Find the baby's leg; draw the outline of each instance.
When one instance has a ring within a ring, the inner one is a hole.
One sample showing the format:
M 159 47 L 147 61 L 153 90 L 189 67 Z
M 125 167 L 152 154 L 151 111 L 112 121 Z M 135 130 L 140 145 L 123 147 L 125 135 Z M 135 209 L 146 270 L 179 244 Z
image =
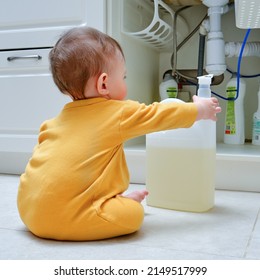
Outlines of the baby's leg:
M 79 241 L 86 240 L 98 240 L 129 234 L 138 231 L 142 224 L 144 217 L 144 210 L 142 204 L 135 200 L 141 200 L 146 195 L 147 191 L 136 191 L 128 195 L 131 197 L 126 197 L 121 194 L 106 200 L 101 199 L 93 202 L 92 206 L 87 208 L 83 207 L 75 207 L 74 204 L 69 204 L 74 206 L 70 212 L 67 208 L 67 213 L 74 213 L 76 214 L 69 215 L 68 219 L 64 219 L 63 223 L 59 223 L 58 220 L 55 220 L 53 226 L 49 227 L 51 232 L 46 231 L 46 227 L 42 229 L 43 233 L 36 235 L 46 238 L 61 240 L 75 240 Z M 78 211 L 75 213 L 75 209 Z
M 95 209 L 99 217 L 104 219 L 104 222 L 99 225 L 100 229 L 95 235 L 99 237 L 98 239 L 105 238 L 113 237 L 127 234 L 132 233 L 138 230 L 141 226 L 143 221 L 144 215 L 144 211 L 141 203 L 137 202 L 135 199 L 139 199 L 143 196 L 143 191 L 141 191 L 141 196 L 139 191 L 134 194 L 135 198 L 134 199 L 120 195 L 107 200 L 108 201 L 103 202 L 100 206 Z

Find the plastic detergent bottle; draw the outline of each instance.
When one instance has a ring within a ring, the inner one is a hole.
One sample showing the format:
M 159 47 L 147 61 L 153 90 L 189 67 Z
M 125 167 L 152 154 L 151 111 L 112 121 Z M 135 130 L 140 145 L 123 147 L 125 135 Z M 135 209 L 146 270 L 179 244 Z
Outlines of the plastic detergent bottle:
M 172 75 L 168 72 L 167 71 L 159 87 L 160 96 L 161 100 L 163 100 L 169 98 L 177 98 L 178 92 L 178 85 L 174 78 L 173 79 Z
M 256 112 L 254 113 L 253 118 L 253 125 L 252 140 L 252 144 L 255 145 L 260 145 L 260 87 L 259 85 L 258 98 L 258 108 Z
M 215 173 L 216 153 L 216 122 L 209 120 L 202 120 L 194 123 L 192 127 L 188 128 L 181 128 L 153 133 L 146 135 L 146 185 L 149 192 L 147 199 L 147 205 L 183 211 L 202 212 L 206 211 L 214 206 Z M 198 77 L 199 81 L 198 96 L 208 99 L 211 95 L 210 87 L 212 75 Z M 161 101 L 164 102 L 184 102 L 178 99 L 172 98 Z
M 244 100 L 246 88 L 246 84 L 244 80 L 240 78 L 239 87 L 239 97 L 235 100 L 231 100 L 227 101 L 225 120 L 224 139 L 224 143 L 229 144 L 244 144 L 245 140 L 244 116 Z M 236 97 L 237 93 L 237 78 L 233 75 L 226 87 L 226 94 L 228 98 L 232 98 Z

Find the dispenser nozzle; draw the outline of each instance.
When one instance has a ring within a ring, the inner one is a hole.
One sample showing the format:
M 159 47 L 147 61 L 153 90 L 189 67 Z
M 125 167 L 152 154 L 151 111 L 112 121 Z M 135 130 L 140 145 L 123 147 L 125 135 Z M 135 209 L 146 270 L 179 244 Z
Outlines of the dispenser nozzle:
M 211 83 L 212 77 L 213 79 L 213 74 L 210 74 L 206 75 L 197 77 L 199 81 L 199 83 L 198 81 L 199 85 L 210 85 Z
M 213 74 L 210 74 L 206 75 L 197 77 L 199 81 L 198 84 L 199 84 L 198 91 L 198 95 L 199 97 L 210 98 L 211 94 L 210 86 L 211 84 L 211 80 L 213 76 Z

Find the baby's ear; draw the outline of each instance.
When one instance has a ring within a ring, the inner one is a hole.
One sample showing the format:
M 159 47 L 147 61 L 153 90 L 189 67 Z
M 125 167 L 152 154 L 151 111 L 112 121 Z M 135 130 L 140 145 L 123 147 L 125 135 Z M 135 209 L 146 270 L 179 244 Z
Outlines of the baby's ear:
M 108 77 L 107 73 L 102 73 L 99 77 L 97 81 L 97 90 L 100 95 L 104 96 L 109 94 L 109 91 L 107 85 Z

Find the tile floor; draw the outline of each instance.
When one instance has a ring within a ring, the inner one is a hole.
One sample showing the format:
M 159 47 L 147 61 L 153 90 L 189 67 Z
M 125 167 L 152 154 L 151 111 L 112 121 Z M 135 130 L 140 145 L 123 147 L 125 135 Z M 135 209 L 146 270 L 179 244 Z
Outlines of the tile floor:
M 140 231 L 134 234 L 113 239 L 95 242 L 63 242 L 39 239 L 28 232 L 20 220 L 16 207 L 16 195 L 19 176 L 0 175 L 0 190 L 2 194 L 0 198 L 0 259 L 5 260 L 24 259 L 51 260 L 58 259 L 63 260 L 67 259 L 82 260 L 130 259 L 134 260 L 143 259 L 172 259 L 185 260 L 189 259 L 200 260 L 240 260 L 251 259 L 260 260 L 260 193 L 220 191 L 216 191 L 216 206 L 209 212 L 200 214 L 180 212 L 150 207 L 143 203 L 146 212 L 144 223 Z M 130 185 L 131 189 L 140 188 L 140 185 Z

